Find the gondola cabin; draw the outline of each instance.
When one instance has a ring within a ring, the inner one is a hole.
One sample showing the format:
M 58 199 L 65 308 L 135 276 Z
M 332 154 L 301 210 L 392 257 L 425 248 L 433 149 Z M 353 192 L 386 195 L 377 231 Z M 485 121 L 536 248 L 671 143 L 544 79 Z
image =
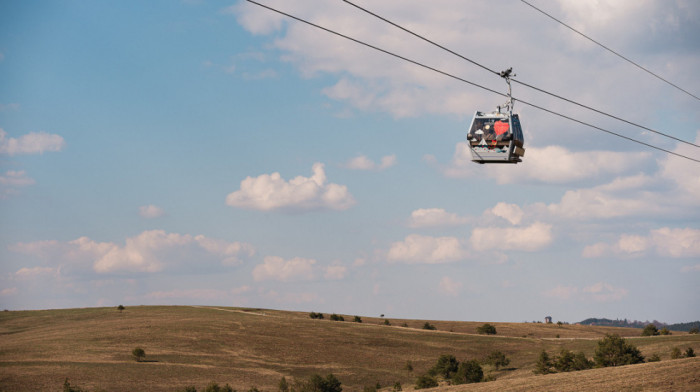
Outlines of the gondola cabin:
M 498 112 L 485 113 L 477 111 L 473 118 L 467 137 L 472 156 L 472 161 L 482 164 L 487 163 L 516 163 L 521 162 L 525 152 L 523 147 L 524 139 L 518 115 Z

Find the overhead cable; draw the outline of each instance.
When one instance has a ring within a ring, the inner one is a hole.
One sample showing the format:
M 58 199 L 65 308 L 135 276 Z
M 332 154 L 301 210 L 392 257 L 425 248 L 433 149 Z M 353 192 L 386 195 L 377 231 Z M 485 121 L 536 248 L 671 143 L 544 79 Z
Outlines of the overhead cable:
M 700 101 L 700 97 L 693 94 L 671 82 L 667 80 L 655 73 L 624 56 L 590 37 L 544 11 L 528 2 L 524 0 L 521 0 L 522 2 L 555 21 L 594 43 L 633 65 L 642 70 L 668 84 Z
M 389 51 L 351 37 L 287 13 L 276 9 L 253 0 L 245 0 L 248 2 L 308 25 L 349 40 L 359 44 L 394 57 L 454 79 L 471 85 L 504 97 L 508 97 L 507 95 L 497 91 L 443 71 Z M 517 98 L 513 98 L 524 104 L 552 114 L 598 130 L 660 151 L 686 159 L 700 163 L 700 160 L 689 157 L 666 149 L 643 142 L 617 133 L 585 122 L 540 106 Z
M 592 107 L 554 93 L 552 93 L 527 83 L 523 82 L 511 77 L 510 80 L 516 83 L 570 103 L 597 113 L 637 127 L 680 142 L 700 148 L 700 145 L 693 143 L 659 131 L 644 126 Z M 346 3 L 402 30 L 420 39 L 446 51 L 483 69 L 500 77 L 500 73 L 483 65 L 431 40 L 404 27 L 386 18 L 356 4 L 348 0 L 341 0 Z

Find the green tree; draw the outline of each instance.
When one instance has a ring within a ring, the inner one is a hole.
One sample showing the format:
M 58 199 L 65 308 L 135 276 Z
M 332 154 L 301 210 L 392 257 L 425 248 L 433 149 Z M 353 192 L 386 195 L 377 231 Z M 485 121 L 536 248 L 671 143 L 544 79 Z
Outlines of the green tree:
M 124 306 L 120 304 L 117 308 L 119 310 L 120 314 L 125 308 Z
M 547 374 L 553 372 L 552 368 L 553 364 L 547 352 L 543 349 L 539 355 L 537 361 L 535 365 L 535 370 L 533 370 L 533 373 L 538 374 Z
M 426 321 L 422 328 L 422 329 L 429 330 L 436 330 L 436 328 L 435 326 L 430 324 L 430 323 Z
M 384 325 L 390 326 L 391 324 L 389 320 L 387 319 L 384 320 Z
M 697 327 L 692 327 L 689 331 L 690 334 L 696 334 L 700 333 L 700 328 L 696 326 Z
M 402 385 L 399 381 L 395 382 L 393 387 L 392 390 L 394 392 L 398 392 L 402 391 Z
M 497 334 L 495 326 L 490 324 L 486 323 L 476 329 L 479 334 Z
M 473 383 L 481 382 L 484 376 L 483 371 L 478 361 L 474 360 L 471 360 L 460 363 L 458 369 L 451 380 L 456 384 Z
M 671 351 L 671 359 L 677 359 L 681 358 L 681 351 L 678 347 L 674 347 Z
M 334 313 L 330 316 L 330 320 L 335 321 L 344 321 L 344 317 Z
M 505 367 L 510 363 L 510 359 L 507 358 L 505 354 L 499 351 L 492 351 L 486 358 L 484 362 L 487 364 L 494 366 L 497 371 L 501 367 Z
M 362 323 L 362 320 L 360 316 L 354 316 L 354 320 L 353 321 L 358 323 Z
M 570 351 L 565 349 L 561 349 L 560 354 L 553 363 L 555 369 L 560 372 L 569 372 L 574 370 L 574 366 L 575 354 Z
M 585 370 L 593 368 L 594 362 L 586 357 L 586 355 L 581 351 L 575 354 L 574 359 L 573 366 L 573 370 L 579 371 L 580 370 Z
M 660 336 L 661 335 L 670 335 L 672 334 L 671 331 L 670 331 L 665 327 L 663 328 L 659 331 Z
M 137 362 L 139 362 L 143 361 L 146 355 L 145 351 L 141 348 L 139 347 L 132 349 L 132 355 Z
M 654 336 L 659 335 L 660 332 L 658 331 L 657 327 L 653 324 L 650 324 L 646 325 L 642 332 L 641 336 Z
M 606 334 L 605 338 L 599 341 L 596 349 L 594 359 L 597 367 L 619 366 L 640 363 L 644 362 L 644 358 L 639 350 L 633 345 L 628 343 L 617 334 Z
M 203 392 L 233 392 L 233 388 L 228 384 L 227 384 L 223 386 L 219 386 L 218 383 L 214 382 L 210 382 L 206 387 Z
M 419 376 L 416 381 L 415 388 L 416 389 L 420 389 L 437 387 L 438 385 L 437 379 L 433 376 L 428 375 L 430 374 L 424 374 L 426 375 Z
M 76 386 L 71 386 L 71 385 L 66 377 L 63 386 L 63 392 L 86 392 L 88 391 L 83 391 L 82 389 Z
M 692 347 L 688 347 L 685 352 L 685 357 L 691 358 L 689 357 L 694 357 L 696 356 Z
M 280 380 L 278 384 L 278 391 L 281 392 L 289 392 L 289 385 L 285 377 L 283 376 Z
M 446 379 L 450 379 L 452 375 L 458 370 L 459 363 L 453 355 L 449 355 L 445 354 L 440 356 L 436 364 L 429 370 L 429 374 L 433 376 L 440 375 Z
M 342 392 L 341 382 L 332 374 L 328 374 L 325 378 L 317 374 L 310 377 L 311 378 L 307 382 L 303 384 L 301 390 L 295 392 Z

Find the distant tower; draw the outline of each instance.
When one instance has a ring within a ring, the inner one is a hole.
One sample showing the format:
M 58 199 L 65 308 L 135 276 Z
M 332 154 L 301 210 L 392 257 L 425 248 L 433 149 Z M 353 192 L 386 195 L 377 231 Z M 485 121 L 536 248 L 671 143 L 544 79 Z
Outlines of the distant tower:
M 552 317 L 550 316 L 546 316 L 545 319 L 545 323 L 547 324 L 551 324 L 552 322 Z

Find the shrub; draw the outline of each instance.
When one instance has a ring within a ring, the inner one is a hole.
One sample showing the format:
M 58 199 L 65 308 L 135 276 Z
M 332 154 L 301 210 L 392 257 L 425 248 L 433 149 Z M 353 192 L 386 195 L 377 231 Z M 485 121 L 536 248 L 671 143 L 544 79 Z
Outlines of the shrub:
M 358 316 L 354 316 L 354 320 L 353 321 L 358 323 L 362 323 L 362 319 Z
M 440 375 L 446 379 L 449 379 L 458 369 L 459 363 L 453 355 L 441 355 L 438 360 L 436 364 L 429 370 L 429 374 L 432 376 Z
M 437 387 L 438 383 L 436 378 L 427 374 L 421 376 L 417 378 L 415 386 L 415 389 L 420 389 Z
M 483 379 L 483 371 L 477 360 L 470 360 L 459 364 L 459 367 L 452 380 L 455 384 L 474 383 L 481 382 Z
M 364 386 L 363 391 L 364 392 L 377 392 L 377 390 L 376 386 Z
M 391 324 L 389 320 L 387 319 L 384 320 L 384 325 L 390 326 Z
M 296 392 L 342 392 L 341 382 L 332 374 L 328 374 L 325 378 L 317 374 L 310 377 L 308 381 L 297 383 L 292 390 Z
M 496 327 L 490 324 L 486 323 L 476 329 L 479 334 L 496 334 Z
M 132 349 L 132 355 L 137 362 L 139 362 L 143 361 L 146 355 L 145 351 L 141 348 L 139 347 Z
M 335 321 L 344 321 L 344 317 L 334 313 L 330 316 L 330 320 Z
M 80 388 L 76 386 L 71 386 L 67 378 L 66 378 L 63 385 L 63 392 L 86 392 L 88 391 L 84 391 Z
M 206 387 L 203 392 L 233 392 L 233 388 L 228 384 L 221 386 L 214 382 L 210 382 Z
M 690 334 L 696 334 L 700 333 L 700 327 L 696 327 L 698 326 L 691 328 L 689 331 Z
M 685 352 L 685 357 L 691 358 L 689 357 L 694 357 L 696 356 L 692 347 L 688 347 Z
M 592 360 L 588 359 L 582 351 L 575 354 L 574 359 L 573 366 L 573 370 L 577 371 L 582 370 L 592 369 L 595 364 Z
M 186 386 L 183 390 L 182 388 L 182 392 L 197 392 L 196 387 L 191 385 L 190 386 Z
M 665 327 L 663 328 L 659 331 L 660 335 L 671 335 L 672 333 Z
M 553 365 L 546 351 L 543 349 L 539 355 L 535 366 L 535 370 L 533 370 L 533 373 L 538 374 L 544 374 L 553 373 L 552 367 Z
M 280 380 L 278 384 L 278 391 L 281 392 L 289 392 L 289 385 L 285 377 L 283 376 Z
M 647 325 L 646 325 L 642 332 L 641 336 L 654 336 L 659 335 L 659 332 L 657 328 L 654 324 L 649 324 Z
M 678 347 L 674 347 L 671 351 L 671 359 L 677 359 L 681 358 L 681 351 Z
M 498 351 L 492 351 L 486 358 L 484 362 L 487 364 L 494 366 L 497 371 L 501 367 L 507 366 L 511 362 L 502 352 Z
M 636 347 L 628 343 L 617 334 L 606 334 L 605 338 L 598 341 L 598 345 L 595 351 L 595 362 L 598 367 L 619 366 L 640 363 L 644 362 L 644 358 Z
M 413 366 L 410 360 L 409 361 L 408 360 L 403 368 L 409 372 L 413 372 Z
M 433 325 L 426 321 L 422 328 L 422 329 L 429 330 L 436 330 L 437 328 Z
M 120 312 L 121 313 L 125 308 L 124 306 L 120 304 L 117 308 Z
M 401 383 L 397 381 L 398 382 L 395 382 L 393 387 L 392 389 L 394 392 L 398 392 L 402 391 L 402 387 Z
M 647 362 L 657 362 L 661 361 L 659 354 L 655 353 L 654 352 L 647 360 Z
M 324 319 L 324 315 L 321 313 L 312 312 L 309 314 L 310 318 L 315 319 Z

